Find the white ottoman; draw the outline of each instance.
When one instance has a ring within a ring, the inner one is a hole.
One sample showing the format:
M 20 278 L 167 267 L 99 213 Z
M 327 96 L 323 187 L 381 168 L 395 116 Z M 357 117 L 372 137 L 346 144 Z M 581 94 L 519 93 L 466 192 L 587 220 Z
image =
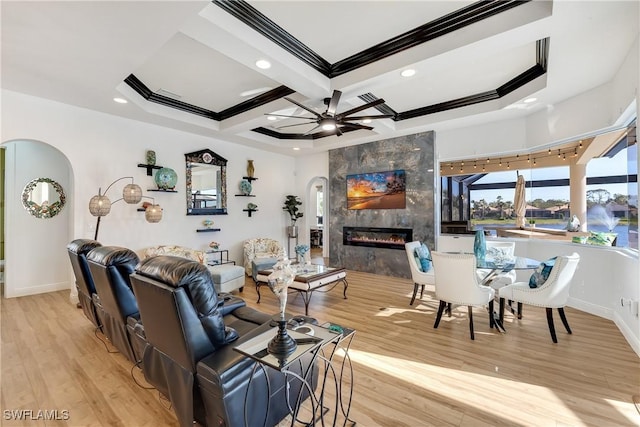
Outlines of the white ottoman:
M 213 282 L 217 292 L 231 292 L 237 289 L 243 290 L 242 289 L 245 283 L 245 276 L 244 278 L 245 271 L 244 267 L 238 266 L 231 264 L 222 264 L 224 265 L 208 266 Z

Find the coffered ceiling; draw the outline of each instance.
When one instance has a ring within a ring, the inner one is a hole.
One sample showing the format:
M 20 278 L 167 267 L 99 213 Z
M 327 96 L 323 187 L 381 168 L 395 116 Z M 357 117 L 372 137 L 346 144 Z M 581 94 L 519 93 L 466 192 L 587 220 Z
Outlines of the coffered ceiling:
M 610 81 L 638 34 L 638 2 L 634 1 L 305 1 L 216 1 L 58 2 L 2 2 L 2 88 L 90 109 L 289 154 L 294 147 L 305 153 L 433 129 L 440 130 L 527 115 Z M 324 101 L 336 90 L 342 91 L 336 114 L 382 98 L 386 102 L 361 111 L 357 115 L 392 115 L 364 124 L 372 129 L 344 129 L 342 136 L 316 129 L 312 114 L 284 97 L 322 114 L 328 109 Z M 258 60 L 267 60 L 272 66 L 264 70 L 255 65 Z M 112 102 L 116 96 L 129 100 L 125 105 Z M 400 76 L 407 68 L 416 71 L 412 77 Z

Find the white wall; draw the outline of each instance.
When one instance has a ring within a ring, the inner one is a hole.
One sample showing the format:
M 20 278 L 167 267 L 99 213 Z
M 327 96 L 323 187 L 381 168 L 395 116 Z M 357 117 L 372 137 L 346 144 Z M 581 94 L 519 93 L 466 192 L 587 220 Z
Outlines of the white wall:
M 67 244 L 72 220 L 72 185 L 69 162 L 58 150 L 40 142 L 20 140 L 2 145 L 6 148 L 6 179 L 5 196 L 6 202 L 5 295 L 9 297 L 61 290 L 69 287 L 68 265 L 69 261 L 66 251 L 62 250 Z M 49 178 L 60 184 L 67 197 L 66 204 L 58 215 L 51 218 L 37 218 L 28 213 L 23 207 L 21 198 L 24 187 L 31 181 L 40 178 Z
M 638 89 L 640 82 L 638 63 L 639 48 L 637 38 L 625 60 L 610 82 L 553 105 L 548 105 L 543 109 L 525 118 L 506 121 L 487 123 L 482 125 L 437 132 L 436 139 L 439 161 L 472 158 L 478 156 L 493 155 L 501 153 L 520 152 L 525 149 L 532 149 L 611 127 L 630 104 L 637 101 Z
M 581 258 L 571 286 L 570 296 L 568 306 L 614 321 L 635 352 L 640 356 L 640 320 L 631 309 L 632 307 L 620 305 L 621 299 L 640 300 L 640 282 L 638 273 L 640 265 L 637 251 L 627 249 L 602 247 L 539 239 L 508 239 L 516 242 L 515 254 L 542 261 L 557 255 L 565 255 L 577 252 Z M 472 252 L 474 236 L 450 236 L 442 235 L 438 237 L 437 251 L 459 251 Z M 531 271 L 522 270 L 517 272 L 517 281 L 528 281 Z M 574 333 L 588 333 L 588 331 L 574 331 Z
M 73 170 L 74 189 L 70 190 L 68 211 L 75 219 L 67 242 L 75 238 L 93 238 L 96 220 L 88 211 L 88 202 L 101 186 L 103 190 L 115 179 L 131 175 L 143 189 L 156 188 L 152 177 L 146 176 L 146 170 L 136 166 L 144 162 L 146 149 L 156 150 L 157 164 L 173 168 L 178 174 L 177 193 L 142 192 L 147 196 L 152 196 L 164 209 L 163 220 L 156 224 L 146 223 L 143 212 L 137 212 L 136 207 L 120 202 L 113 205 L 110 214 L 102 219 L 98 238 L 103 244 L 123 246 L 136 250 L 150 245 L 163 244 L 177 244 L 203 249 L 212 240 L 219 242 L 222 248 L 230 250 L 230 258 L 239 262 L 242 258 L 242 240 L 258 236 L 274 238 L 286 244 L 286 213 L 281 209 L 286 194 L 299 192 L 293 158 L 170 129 L 120 118 L 9 91 L 3 90 L 1 142 L 26 139 L 42 141 L 60 150 L 68 159 Z M 212 216 L 186 216 L 184 153 L 208 148 L 227 159 L 228 201 L 228 215 Z M 47 237 L 35 228 L 21 224 L 6 229 L 7 255 L 7 289 L 20 282 L 21 295 L 35 291 L 26 279 L 27 269 L 16 269 L 11 260 L 47 258 L 42 241 Z M 239 183 L 246 171 L 247 159 L 254 159 L 257 179 L 253 184 L 255 198 L 237 197 Z M 6 207 L 8 216 L 22 211 L 19 198 L 15 197 L 17 189 L 7 188 Z M 204 218 L 213 219 L 215 228 L 221 228 L 221 232 L 195 233 Z M 108 196 L 113 200 L 119 198 L 126 181 L 121 181 L 109 190 Z M 67 258 L 62 265 L 67 268 L 66 287 L 70 289 L 74 278 Z M 250 218 L 242 210 L 250 202 L 257 204 L 259 210 Z M 57 249 L 66 257 L 66 251 L 63 245 Z M 9 276 L 11 270 L 17 276 Z

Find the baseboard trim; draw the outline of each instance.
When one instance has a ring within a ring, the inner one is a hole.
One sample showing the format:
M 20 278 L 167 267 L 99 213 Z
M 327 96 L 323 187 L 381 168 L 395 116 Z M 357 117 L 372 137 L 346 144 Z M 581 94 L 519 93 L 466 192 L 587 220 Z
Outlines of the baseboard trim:
M 46 284 L 37 286 L 17 288 L 18 289 L 12 289 L 9 293 L 9 288 L 5 286 L 5 297 L 8 298 L 19 297 L 39 294 L 44 293 L 53 292 L 63 290 L 70 290 L 71 286 L 69 282 L 58 282 L 56 283 Z
M 604 318 L 609 320 L 613 320 L 614 313 L 612 309 L 601 306 L 588 302 L 574 298 L 570 297 L 567 303 L 567 306 Z
M 636 354 L 640 357 L 640 340 L 623 320 L 618 313 L 614 313 L 614 317 L 613 320 L 616 325 L 619 329 Z

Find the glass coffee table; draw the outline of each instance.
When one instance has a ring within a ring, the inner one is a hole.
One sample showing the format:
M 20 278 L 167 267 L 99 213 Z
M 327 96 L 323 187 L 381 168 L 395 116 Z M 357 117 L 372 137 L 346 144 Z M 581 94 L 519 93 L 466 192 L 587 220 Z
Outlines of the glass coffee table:
M 343 284 L 343 293 L 344 299 L 347 299 L 347 294 L 348 283 L 346 277 L 346 270 L 341 267 L 331 267 L 315 264 L 305 264 L 307 265 L 292 264 L 292 267 L 296 269 L 296 275 L 293 282 L 289 286 L 289 290 L 298 292 L 302 295 L 305 307 L 305 315 L 308 315 L 308 306 L 314 291 L 327 292 L 331 290 L 336 286 L 341 283 Z M 256 289 L 258 296 L 258 304 L 261 298 L 260 287 L 267 284 L 268 277 L 273 271 L 273 269 L 258 271 L 256 278 Z

